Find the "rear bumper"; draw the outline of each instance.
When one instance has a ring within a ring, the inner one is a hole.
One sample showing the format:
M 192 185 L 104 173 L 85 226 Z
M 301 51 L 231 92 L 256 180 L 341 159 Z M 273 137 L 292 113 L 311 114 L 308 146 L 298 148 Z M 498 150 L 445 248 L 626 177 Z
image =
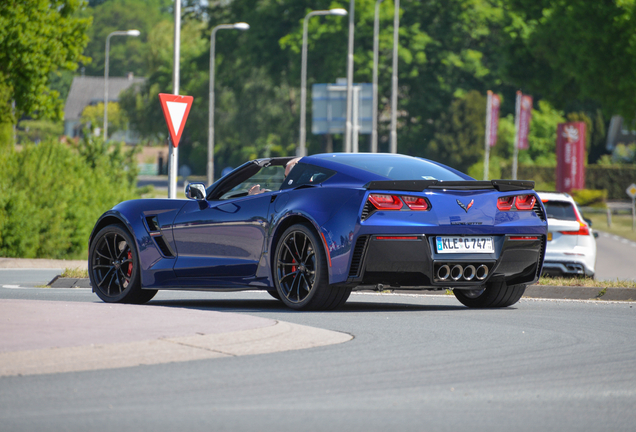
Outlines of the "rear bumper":
M 349 275 L 347 283 L 353 285 L 383 284 L 388 286 L 441 288 L 446 287 L 471 289 L 494 280 L 504 281 L 510 285 L 535 282 L 540 275 L 545 251 L 545 236 L 538 235 L 536 240 L 511 240 L 509 235 L 493 235 L 495 253 L 474 253 L 440 254 L 435 251 L 435 236 L 417 235 L 408 234 L 409 239 L 383 239 L 377 235 L 360 236 L 355 243 Z M 446 272 L 445 265 L 450 273 L 455 268 L 453 273 L 444 278 Z
M 594 275 L 594 271 L 588 268 L 583 261 L 545 261 L 544 264 L 542 273 L 549 276 L 554 277 L 582 276 L 593 277 Z

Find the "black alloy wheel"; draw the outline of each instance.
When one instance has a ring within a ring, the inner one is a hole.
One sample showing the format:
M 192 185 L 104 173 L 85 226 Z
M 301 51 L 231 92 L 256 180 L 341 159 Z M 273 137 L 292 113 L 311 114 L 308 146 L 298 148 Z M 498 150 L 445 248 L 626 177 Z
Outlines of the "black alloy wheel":
M 327 260 L 326 254 L 317 236 L 312 229 L 302 223 L 290 227 L 284 232 L 276 246 L 274 269 L 274 275 L 276 287 L 281 300 L 288 306 L 294 309 L 303 309 L 324 310 L 336 308 L 344 303 L 350 295 L 351 289 L 343 288 L 337 288 L 329 286 Z
M 100 231 L 91 244 L 89 252 L 89 275 L 94 292 L 105 302 L 133 303 L 138 304 L 145 303 L 154 297 L 156 290 L 141 290 L 139 260 L 135 244 L 123 225 L 108 225 Z
M 498 282 L 492 282 L 484 287 L 480 287 L 470 290 L 454 288 L 453 292 L 456 298 L 464 305 L 473 308 L 497 308 L 510 306 L 518 302 L 525 291 L 526 284 L 514 285 L 508 285 L 503 281 Z

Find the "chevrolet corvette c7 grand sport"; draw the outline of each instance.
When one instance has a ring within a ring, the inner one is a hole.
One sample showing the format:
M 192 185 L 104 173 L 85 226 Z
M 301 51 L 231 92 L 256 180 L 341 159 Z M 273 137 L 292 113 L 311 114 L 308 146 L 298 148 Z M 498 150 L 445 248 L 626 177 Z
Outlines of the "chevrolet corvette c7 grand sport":
M 100 216 L 89 239 L 89 274 L 93 290 L 104 302 L 146 303 L 161 289 L 209 290 L 216 291 L 265 290 L 291 308 L 321 310 L 338 308 L 347 300 L 352 290 L 361 287 L 386 287 L 406 289 L 451 290 L 459 301 L 469 307 L 506 307 L 518 302 L 528 284 L 535 282 L 541 274 L 546 245 L 547 225 L 544 207 L 534 191 L 534 182 L 505 180 L 477 181 L 454 169 L 429 160 L 397 154 L 317 154 L 292 161 L 292 157 L 264 158 L 247 162 L 206 188 L 201 182 L 186 186 L 186 199 L 139 199 L 120 203 Z M 297 162 L 286 177 L 284 168 L 290 162 Z

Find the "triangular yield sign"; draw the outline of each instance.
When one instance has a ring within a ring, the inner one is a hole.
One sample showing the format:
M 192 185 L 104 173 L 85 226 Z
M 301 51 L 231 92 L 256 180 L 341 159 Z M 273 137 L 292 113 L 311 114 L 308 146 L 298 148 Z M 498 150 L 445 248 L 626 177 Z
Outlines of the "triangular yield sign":
M 176 148 L 179 143 L 193 100 L 193 96 L 187 96 L 167 94 L 160 93 L 159 97 L 164 116 L 168 127 L 173 146 Z

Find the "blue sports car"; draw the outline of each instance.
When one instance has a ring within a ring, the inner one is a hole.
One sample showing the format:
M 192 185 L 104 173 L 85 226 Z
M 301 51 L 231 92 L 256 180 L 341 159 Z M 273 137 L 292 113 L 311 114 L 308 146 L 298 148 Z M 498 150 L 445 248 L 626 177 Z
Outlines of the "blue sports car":
M 259 159 L 247 162 L 206 188 L 202 183 L 190 183 L 186 188 L 187 199 L 140 199 L 120 203 L 99 218 L 89 239 L 89 274 L 94 292 L 105 302 L 142 303 L 149 301 L 159 289 L 211 290 L 265 290 L 291 308 L 323 310 L 340 307 L 357 287 L 439 290 L 452 289 L 457 299 L 468 307 L 506 307 L 518 302 L 528 284 L 535 282 L 541 273 L 546 244 L 547 225 L 544 207 L 533 190 L 535 182 L 505 180 L 477 181 L 460 172 L 430 160 L 395 154 L 351 154 L 347 153 Z

